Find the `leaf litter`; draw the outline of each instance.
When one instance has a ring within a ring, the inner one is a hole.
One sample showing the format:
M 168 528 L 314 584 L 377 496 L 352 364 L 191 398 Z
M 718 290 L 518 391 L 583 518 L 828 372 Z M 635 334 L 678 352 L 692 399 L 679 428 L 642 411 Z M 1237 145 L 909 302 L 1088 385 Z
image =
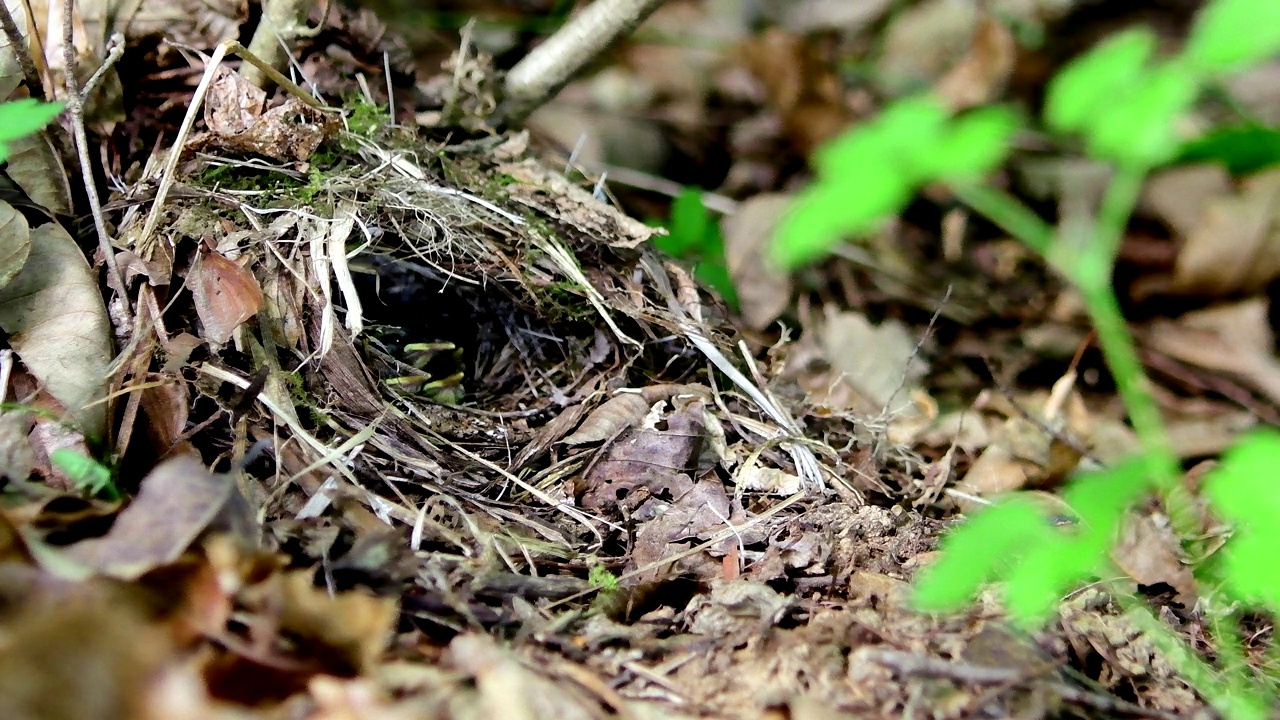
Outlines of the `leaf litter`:
M 951 252 L 972 268 L 923 261 L 919 228 L 901 224 L 850 255 L 832 284 L 843 301 L 799 306 L 800 341 L 746 342 L 720 302 L 646 242 L 657 232 L 596 198 L 592 185 L 538 159 L 526 134 L 471 135 L 352 122 L 385 101 L 343 65 L 382 56 L 375 40 L 361 48 L 354 11 L 334 9 L 333 27 L 348 45 L 305 60 L 326 97 L 359 95 L 339 114 L 290 97 L 266 99 L 229 69 L 188 56 L 180 102 L 165 106 L 205 125 L 166 154 L 122 153 L 126 177 L 106 207 L 130 281 L 131 327 L 106 310 L 76 247 L 55 222 L 32 226 L 27 260 L 16 248 L 10 307 L 9 391 L 27 409 L 0 415 L 0 454 L 13 496 L 0 512 L 0 716 L 15 717 L 279 717 L 940 716 L 984 712 L 1042 718 L 1070 705 L 1087 715 L 1167 717 L 1200 704 L 1106 597 L 1088 589 L 1065 602 L 1059 626 L 1029 639 L 1004 628 L 993 598 L 961 617 L 929 617 L 910 610 L 907 581 L 929 560 L 943 523 L 934 510 L 1010 488 L 1054 488 L 1074 467 L 1112 456 L 1125 434 L 1079 394 L 1075 365 L 1053 394 L 1014 392 L 945 412 L 947 387 L 972 382 L 972 360 L 1040 321 L 1042 348 L 1077 354 L 1083 337 L 1070 312 L 1047 301 L 1016 252 L 993 242 Z M 759 93 L 789 145 L 810 148 L 854 115 L 811 37 L 766 35 L 742 47 L 748 69 L 779 48 L 796 57 Z M 963 11 L 973 27 L 947 43 L 948 62 L 899 48 L 898 81 L 937 83 L 960 106 L 998 95 L 1009 79 L 1009 28 L 964 4 L 923 3 L 910 24 Z M 1206 331 L 1194 315 L 1153 331 L 1149 346 L 1196 376 L 1223 371 L 1250 391 L 1271 395 L 1257 308 L 1241 308 L 1227 336 L 1243 351 L 1230 363 L 1185 338 Z M 1168 591 L 1169 608 L 1193 605 L 1195 591 L 1159 513 L 1137 512 L 1126 529 L 1122 565 L 1141 584 Z M 744 325 L 759 333 L 786 312 L 793 286 L 754 261 L 769 213 L 750 206 L 725 232 L 734 280 L 755 286 Z M 430 86 L 442 101 L 419 121 L 477 128 L 489 103 L 487 57 L 462 51 Z M 57 446 L 106 459 L 127 503 L 85 500 L 71 482 L 28 483 L 56 472 L 48 459 Z M 131 25 L 130 43 L 163 32 L 208 53 L 244 19 L 239 5 L 193 4 L 187 25 Z M 1181 288 L 1251 289 L 1261 278 L 1197 276 L 1188 250 L 1173 283 Z M 926 319 L 988 323 L 939 347 Z M 668 111 L 679 117 L 712 73 L 686 78 Z M 1262 180 L 1223 189 L 1223 208 L 1256 201 Z M 1225 417 L 1222 402 L 1181 403 L 1188 418 Z M 1206 234 L 1182 207 L 1176 233 Z M 1086 683 L 1063 660 L 1102 668 Z M 152 62 L 173 64 L 178 43 L 155 50 Z M 740 187 L 772 182 L 744 165 Z M 211 84 L 202 109 L 189 92 L 202 78 Z M 984 473 L 1014 477 L 998 487 L 976 481 Z M 1035 360 L 1012 355 L 1009 366 L 1025 371 Z M 798 78 L 783 72 L 792 65 L 818 70 Z M 875 311 L 903 306 L 907 319 Z M 880 364 L 850 362 L 865 351 Z

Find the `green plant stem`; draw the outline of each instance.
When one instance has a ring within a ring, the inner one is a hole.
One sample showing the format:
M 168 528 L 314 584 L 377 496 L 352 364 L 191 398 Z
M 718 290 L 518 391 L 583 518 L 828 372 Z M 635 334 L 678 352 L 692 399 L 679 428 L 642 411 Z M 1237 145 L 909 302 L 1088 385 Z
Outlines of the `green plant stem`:
M 1122 167 L 1117 169 L 1108 186 L 1100 207 L 1094 241 L 1097 245 L 1093 250 L 1098 256 L 1106 259 L 1109 267 L 1113 266 L 1130 219 L 1136 207 L 1144 182 L 1149 170 L 1145 168 Z M 1110 282 L 1109 271 L 1106 282 Z
M 1149 387 L 1149 381 L 1138 358 L 1131 334 L 1112 289 L 1108 285 L 1103 287 L 1080 287 L 1085 306 L 1097 333 L 1101 350 L 1115 380 L 1120 397 L 1127 410 L 1145 456 L 1151 476 L 1161 491 L 1172 523 L 1181 538 L 1188 539 L 1199 534 L 1199 527 L 1194 518 L 1194 503 L 1180 480 L 1177 461 L 1169 443 L 1159 411 Z
M 1081 237 L 1056 237 L 1053 228 L 1019 200 L 1002 191 L 976 183 L 953 188 L 959 199 L 1006 231 L 1040 253 L 1047 261 L 1079 288 L 1097 333 L 1102 351 L 1116 381 L 1118 390 L 1147 458 L 1152 479 L 1158 484 L 1175 528 L 1183 538 L 1194 537 L 1198 531 L 1192 499 L 1179 481 L 1178 466 L 1131 336 L 1112 287 L 1114 260 L 1139 196 L 1146 173 L 1144 168 L 1119 169 L 1107 189 L 1092 234 Z
M 1006 232 L 1020 240 L 1047 258 L 1053 246 L 1054 229 L 1023 203 L 1003 191 L 982 184 L 966 184 L 953 187 L 953 191 L 961 201 L 988 219 Z
M 1120 168 L 1112 179 L 1103 198 L 1094 232 L 1081 246 L 1060 245 L 1050 260 L 1078 286 L 1099 338 L 1099 344 L 1146 457 L 1152 478 L 1160 488 L 1170 519 L 1179 536 L 1185 540 L 1196 536 L 1200 531 L 1193 499 L 1181 483 L 1177 458 L 1171 448 L 1161 415 L 1150 389 L 1150 384 L 1136 351 L 1136 346 L 1113 289 L 1114 261 L 1137 202 L 1147 173 L 1142 168 Z M 1056 252 L 1059 248 L 1075 256 L 1066 256 Z

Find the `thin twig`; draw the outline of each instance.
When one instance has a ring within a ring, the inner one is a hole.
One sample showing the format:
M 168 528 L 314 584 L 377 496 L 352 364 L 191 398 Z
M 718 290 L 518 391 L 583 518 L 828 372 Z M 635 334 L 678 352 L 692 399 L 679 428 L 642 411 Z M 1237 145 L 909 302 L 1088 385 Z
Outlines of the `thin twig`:
M 125 37 L 120 33 L 113 33 L 107 44 L 107 54 L 102 64 L 94 73 L 86 83 L 80 94 L 82 102 L 86 102 L 102 81 L 109 69 L 115 65 L 123 55 L 125 48 Z
M 89 156 L 87 135 L 85 130 L 83 112 L 85 96 L 81 94 L 76 73 L 76 55 L 73 40 L 73 19 L 74 3 L 67 1 L 63 15 L 64 71 L 67 94 L 67 107 L 83 181 L 90 206 L 99 243 L 99 248 L 107 268 L 107 281 L 120 300 L 119 309 L 123 325 L 132 325 L 133 319 L 123 274 L 117 261 L 114 247 L 107 233 L 93 170 Z M 113 45 L 101 68 L 94 74 L 86 88 L 90 93 L 106 70 L 119 59 L 123 52 L 123 43 L 115 43 L 113 38 Z
M 32 97 L 44 100 L 47 99 L 37 66 L 27 47 L 27 42 L 15 21 L 6 3 L 0 1 L 0 25 L 22 71 L 25 81 L 28 85 Z

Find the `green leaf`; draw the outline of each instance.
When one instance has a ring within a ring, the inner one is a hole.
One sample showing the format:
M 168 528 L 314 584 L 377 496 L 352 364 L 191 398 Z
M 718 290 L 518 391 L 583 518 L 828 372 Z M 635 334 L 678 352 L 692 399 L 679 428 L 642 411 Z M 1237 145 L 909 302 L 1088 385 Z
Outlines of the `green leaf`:
M 918 96 L 897 101 L 885 109 L 879 117 L 867 124 L 839 136 L 816 151 L 812 162 L 820 178 L 826 179 L 863 171 L 861 166 L 869 164 L 886 167 L 891 176 L 902 175 L 903 162 L 931 150 L 946 127 L 949 114 L 942 102 L 930 96 Z
M 1005 601 L 1015 621 L 1023 627 L 1034 627 L 1043 623 L 1052 613 L 1063 595 L 1097 574 L 1109 561 L 1109 550 L 1115 540 L 1123 514 L 1150 488 L 1145 458 L 1136 458 L 1103 471 L 1084 475 L 1072 480 L 1063 493 L 1064 500 L 1075 510 L 1079 518 L 1078 525 L 1058 528 L 1039 545 L 1028 549 L 1026 554 L 1006 576 Z
M 1093 123 L 1100 111 L 1123 99 L 1142 82 L 1146 66 L 1156 46 L 1156 35 L 1148 29 L 1140 28 L 1117 34 L 1071 62 L 1053 78 L 1049 85 L 1044 115 L 1046 124 L 1051 128 L 1063 132 L 1085 131 Z
M 1081 476 L 1070 483 L 1063 496 L 1079 515 L 1079 523 L 1069 527 L 1052 527 L 1041 511 L 1027 498 L 1017 495 L 976 516 L 973 520 L 950 533 L 942 543 L 943 556 L 917 579 L 915 601 L 921 609 L 950 610 L 964 606 L 981 584 L 995 580 L 1005 580 L 1004 594 L 1011 617 L 1022 627 L 1035 627 L 1049 617 L 1064 594 L 1099 572 L 1109 561 L 1109 552 L 1124 514 L 1150 487 L 1145 459 L 1138 458 L 1101 472 Z
M 118 497 L 118 493 L 113 482 L 111 470 L 97 461 L 82 454 L 66 448 L 61 448 L 50 453 L 50 462 L 62 472 L 77 488 L 94 495 L 102 494 L 113 499 Z
M 1189 109 L 1196 97 L 1199 87 L 1197 80 L 1183 69 L 1170 65 L 1149 73 L 1142 83 L 1118 101 L 1097 112 L 1094 125 L 1086 131 L 1090 152 L 1097 157 L 1115 160 L 1123 164 L 1136 167 L 1150 167 L 1166 162 L 1176 154 L 1180 144 L 1175 134 L 1175 121 Z
M 780 222 L 776 239 L 771 248 L 771 258 L 785 268 L 792 269 L 823 257 L 838 243 L 848 237 L 869 234 L 879 227 L 910 201 L 913 189 L 896 170 L 882 163 L 866 166 L 839 179 L 815 183 L 799 194 L 795 202 Z
M 1220 128 L 1185 146 L 1177 159 L 1181 162 L 1191 163 L 1215 161 L 1222 163 L 1233 175 L 1239 176 L 1251 174 L 1280 163 L 1280 129 L 1254 125 Z
M 23 99 L 0 103 L 0 162 L 8 158 L 8 149 L 4 142 L 23 137 L 42 129 L 58 115 L 64 107 L 62 103 L 43 103 L 32 98 Z
M 977 178 L 988 173 L 1001 164 L 1007 155 L 1009 143 L 1020 124 L 1019 114 L 1008 108 L 993 106 L 976 110 L 956 120 L 948 130 L 939 137 L 919 168 L 919 176 L 926 182 L 935 180 L 962 181 Z
M 946 133 L 950 120 L 950 112 L 940 99 L 930 95 L 922 95 L 902 100 L 891 105 L 875 122 L 879 137 L 880 149 L 885 159 L 908 168 L 922 166 L 920 159 L 933 155 L 940 140 Z
M 1204 488 L 1217 513 L 1234 526 L 1234 533 L 1221 551 L 1226 590 L 1242 601 L 1264 606 L 1273 611 L 1280 611 L 1280 573 L 1274 572 L 1275 551 L 1280 545 L 1280 433 L 1272 428 L 1249 435 L 1226 452 L 1220 464 L 1205 479 Z
M 894 102 L 877 120 L 844 134 L 818 150 L 812 159 L 819 178 L 799 196 L 779 225 L 771 253 L 772 259 L 789 269 L 819 259 L 845 238 L 872 233 L 906 206 L 919 185 L 939 180 L 970 178 L 988 171 L 1004 159 L 1008 142 L 1019 122 L 1011 109 L 985 108 L 952 123 L 944 103 L 928 95 Z
M 1149 460 L 1144 457 L 1136 457 L 1102 471 L 1086 474 L 1072 480 L 1063 492 L 1063 500 L 1078 513 L 1081 525 L 1095 536 L 1095 549 L 1100 547 L 1104 552 L 1109 546 L 1126 510 L 1131 507 L 1152 487 L 1149 475 Z
M 668 235 L 655 237 L 655 246 L 660 250 L 674 257 L 685 258 L 699 254 L 707 249 L 716 240 L 713 236 L 717 231 L 708 211 L 703 203 L 701 190 L 691 187 L 685 187 L 672 203 L 670 221 L 668 225 Z
M 695 276 L 706 285 L 716 290 L 725 301 L 731 310 L 737 312 L 739 308 L 738 297 L 723 257 L 716 258 L 712 257 L 697 263 L 694 268 Z
M 1007 566 L 1018 561 L 1028 548 L 1034 548 L 1048 539 L 1051 529 L 1043 515 L 1031 501 L 1015 495 L 977 514 L 965 524 L 953 530 L 942 541 L 942 556 L 934 563 L 924 569 L 916 581 L 913 600 L 917 608 L 928 611 L 951 611 L 967 605 L 981 585 L 996 578 Z
M 1280 3 L 1275 0 L 1213 0 L 1199 15 L 1190 35 L 1184 56 L 1199 69 L 1212 74 L 1230 73 L 1264 61 L 1280 52 Z
M 1011 617 L 1018 626 L 1029 629 L 1042 625 L 1052 614 L 1063 596 L 1082 581 L 1092 576 L 1099 560 L 1076 548 L 1075 543 L 1063 537 L 1051 537 L 1031 548 L 1005 576 L 1004 597 Z M 1063 531 L 1057 527 L 1053 535 L 1060 536 Z

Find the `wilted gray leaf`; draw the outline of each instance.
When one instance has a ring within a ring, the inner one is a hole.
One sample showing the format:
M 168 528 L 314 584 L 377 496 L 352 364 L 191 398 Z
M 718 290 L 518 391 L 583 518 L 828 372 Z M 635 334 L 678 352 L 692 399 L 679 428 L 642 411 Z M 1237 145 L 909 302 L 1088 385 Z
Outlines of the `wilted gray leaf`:
M 70 214 L 70 187 L 64 166 L 52 150 L 44 132 L 31 135 L 5 142 L 9 148 L 6 171 L 9 176 L 27 195 L 31 200 L 50 212 L 63 215 Z
M 0 201 L 0 288 L 9 284 L 27 262 L 31 246 L 29 226 L 24 216 L 7 202 Z
M 89 406 L 107 395 L 107 368 L 112 358 L 112 344 L 109 320 L 100 294 L 98 281 L 75 242 L 58 223 L 49 223 L 31 230 L 30 254 L 24 267 L 0 293 L 0 325 L 10 336 L 10 343 L 23 362 L 50 394 L 66 407 L 88 436 L 101 436 L 105 431 L 107 405 L 100 403 Z

